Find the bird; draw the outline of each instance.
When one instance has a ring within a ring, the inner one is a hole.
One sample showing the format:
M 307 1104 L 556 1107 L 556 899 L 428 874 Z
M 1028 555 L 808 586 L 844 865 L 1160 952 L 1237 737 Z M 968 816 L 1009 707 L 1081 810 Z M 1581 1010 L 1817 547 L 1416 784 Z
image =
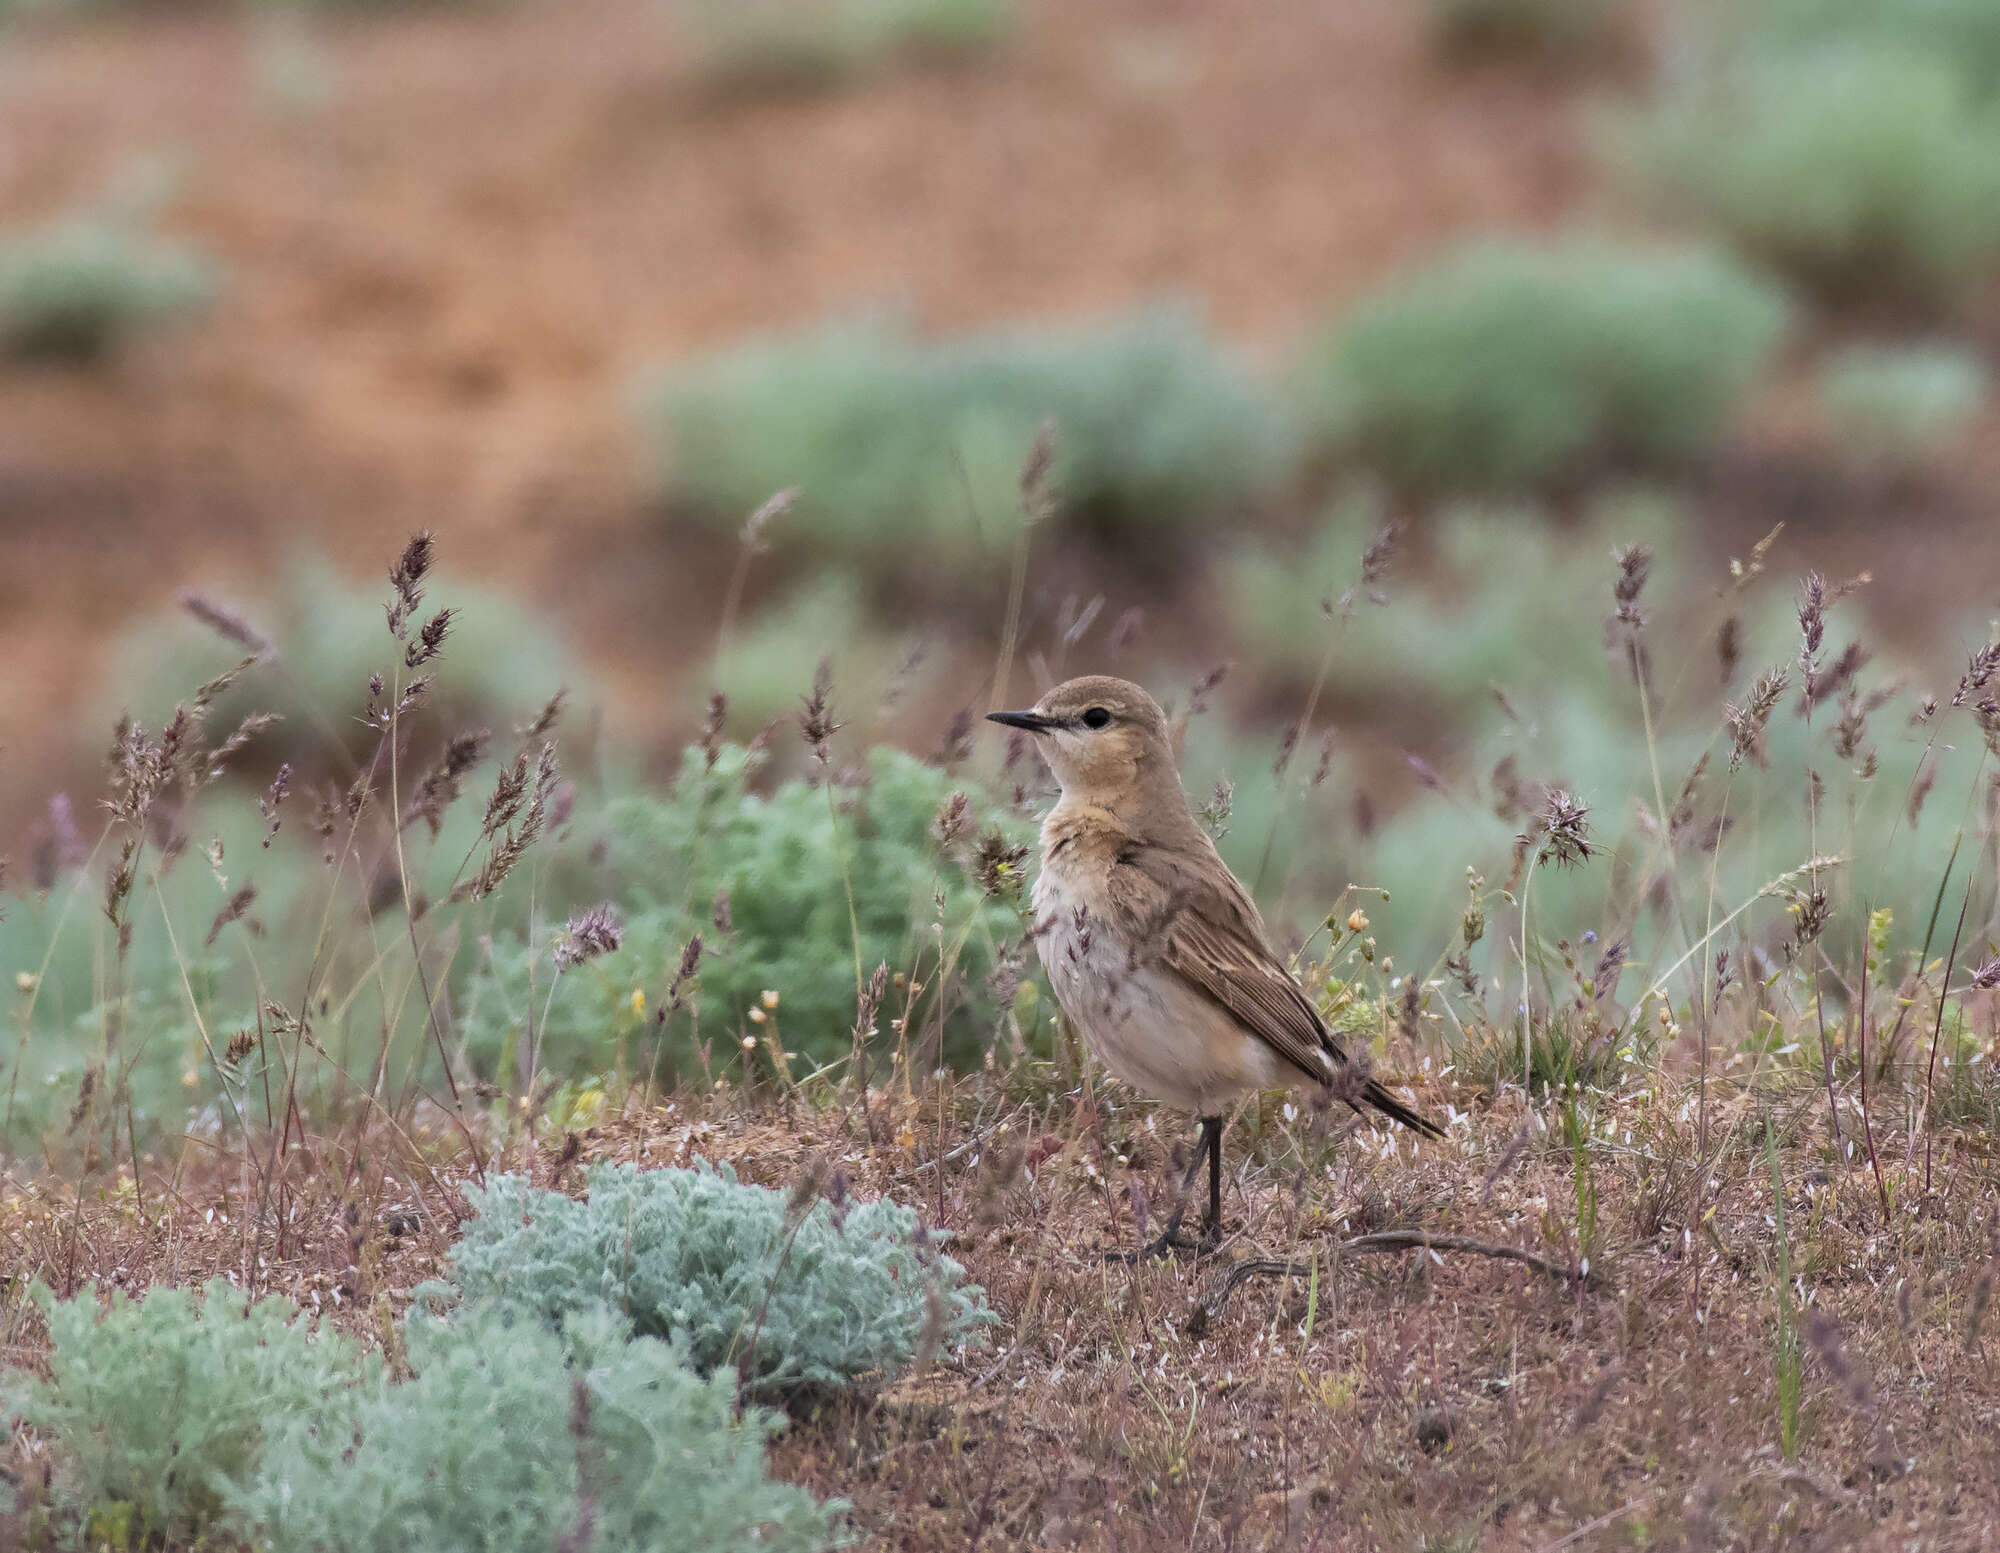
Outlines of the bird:
M 1146 689 L 1120 678 L 1092 675 L 1059 683 L 1027 710 L 989 712 L 987 720 L 1026 732 L 1060 784 L 1061 794 L 1040 825 L 1039 871 L 1031 893 L 1032 932 L 1060 1009 L 1117 1080 L 1199 1119 L 1199 1140 L 1163 1234 L 1137 1253 L 1141 1260 L 1188 1247 L 1180 1227 L 1204 1157 L 1209 1167 L 1207 1217 L 1197 1253 L 1221 1245 L 1221 1144 L 1226 1111 L 1242 1095 L 1265 1089 L 1319 1086 L 1359 1111 L 1364 1103 L 1419 1134 L 1441 1138 L 1442 1130 L 1357 1069 L 1274 947 L 1258 909 L 1195 816 L 1182 789 L 1166 714 Z

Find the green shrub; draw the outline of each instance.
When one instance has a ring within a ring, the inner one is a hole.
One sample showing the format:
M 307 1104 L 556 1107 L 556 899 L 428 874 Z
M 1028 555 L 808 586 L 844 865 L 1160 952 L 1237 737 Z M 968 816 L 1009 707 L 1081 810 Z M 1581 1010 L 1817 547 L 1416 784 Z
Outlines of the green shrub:
M 31 359 L 92 360 L 103 356 L 136 329 L 205 307 L 218 291 L 214 267 L 192 251 L 148 237 L 126 221 L 93 218 L 65 220 L 0 239 L 0 352 Z
M 1366 702 L 1384 710 L 1420 704 L 1451 727 L 1485 715 L 1496 683 L 1519 695 L 1532 685 L 1560 686 L 1564 695 L 1592 708 L 1627 697 L 1630 678 L 1607 660 L 1600 631 L 1579 628 L 1578 613 L 1591 625 L 1588 605 L 1603 592 L 1613 545 L 1645 541 L 1656 546 L 1653 592 L 1668 593 L 1682 568 L 1687 515 L 1677 503 L 1630 494 L 1600 499 L 1579 526 L 1564 526 L 1534 506 L 1462 501 L 1443 506 L 1428 523 L 1429 562 L 1422 582 L 1391 583 L 1387 609 L 1357 601 L 1343 618 L 1329 619 L 1321 607 L 1352 585 L 1360 556 L 1381 522 L 1382 506 L 1364 494 L 1351 493 L 1336 501 L 1300 548 L 1247 544 L 1227 558 L 1222 591 L 1233 634 L 1246 656 L 1308 682 L 1333 645 L 1328 689 L 1343 702 Z M 1552 599 L 1583 602 L 1577 612 L 1549 607 Z
M 964 1283 L 963 1268 L 927 1237 L 914 1211 L 886 1201 L 832 1203 L 814 1195 L 798 1206 L 781 1192 L 739 1183 L 728 1165 L 718 1171 L 704 1162 L 696 1168 L 641 1171 L 627 1164 L 601 1164 L 590 1170 L 588 1202 L 533 1188 L 520 1177 L 500 1176 L 467 1195 L 478 1214 L 450 1254 L 453 1278 L 467 1300 L 533 1316 L 555 1328 L 581 1314 L 628 1320 L 636 1334 L 675 1341 L 701 1371 L 743 1375 L 757 1392 L 775 1396 L 803 1386 L 843 1386 L 872 1371 L 891 1378 L 915 1362 L 980 1339 L 980 1327 L 995 1320 L 978 1285 Z
M 102 1540 L 135 1547 L 197 1540 L 226 1528 L 233 1499 L 248 1489 L 272 1434 L 291 1420 L 316 1418 L 363 1374 L 358 1350 L 336 1334 L 319 1333 L 282 1297 L 253 1301 L 218 1278 L 197 1296 L 186 1290 L 157 1287 L 137 1302 L 116 1291 L 101 1309 L 94 1288 L 60 1301 L 38 1285 L 30 1292 L 49 1322 L 49 1379 L 10 1388 L 5 1413 L 45 1434 L 58 1469 L 54 1501 L 63 1518 L 89 1528 L 92 1547 Z
M 1572 58 L 1605 46 L 1616 32 L 1626 8 L 1621 0 L 1431 0 L 1432 25 L 1440 45 L 1449 52 L 1465 54 L 1520 52 Z
M 611 1318 L 573 1323 L 566 1337 L 470 1311 L 451 1322 L 415 1314 L 404 1329 L 414 1377 L 396 1384 L 378 1367 L 342 1407 L 287 1419 L 241 1509 L 274 1553 L 532 1553 L 574 1545 L 614 1553 L 673 1548 L 679 1553 L 733 1553 L 742 1548 L 810 1551 L 836 1544 L 838 1504 L 820 1506 L 801 1489 L 767 1479 L 763 1442 L 782 1422 L 755 1408 L 736 1418 L 732 1377 L 699 1380 L 666 1343 L 622 1340 Z
M 703 1029 L 722 1032 L 725 1058 L 744 1014 L 767 988 L 779 992 L 783 1044 L 820 1063 L 848 1053 L 856 1007 L 854 926 L 858 925 L 863 974 L 886 962 L 927 983 L 909 1011 L 911 1044 L 943 1034 L 946 1057 L 977 1061 L 1001 1014 L 984 982 L 998 952 L 1022 931 L 1011 906 L 984 899 L 981 887 L 960 864 L 942 857 L 930 827 L 956 785 L 947 773 L 886 747 L 871 753 L 865 787 L 840 791 L 837 829 L 823 788 L 793 779 L 765 797 L 748 789 L 761 757 L 729 747 L 710 769 L 699 751 L 690 751 L 675 782 L 662 795 L 617 799 L 604 817 L 608 894 L 626 917 L 622 947 L 553 979 L 548 944 L 501 932 L 461 999 L 460 1028 L 468 1050 L 487 1072 L 502 1072 L 536 1029 L 544 1069 L 569 1077 L 612 1066 L 622 1053 L 652 1063 L 653 1030 L 632 1008 L 635 988 L 658 1007 L 693 933 L 705 934 L 699 974 Z M 974 804 L 972 827 L 994 827 L 1014 845 L 1030 841 L 1030 823 Z M 733 927 L 720 934 L 710 920 L 717 894 L 728 894 Z M 954 975 L 939 975 L 939 957 L 954 958 Z M 856 921 L 850 924 L 846 891 L 851 880 Z
M 408 649 L 385 629 L 381 606 L 310 575 L 262 625 L 277 625 L 281 644 L 216 697 L 198 738 L 176 742 L 181 755 L 145 818 L 107 821 L 97 802 L 54 803 L 8 883 L 23 893 L 0 912 L 0 956 L 14 1033 L 0 1049 L 0 1153 L 40 1137 L 87 1092 L 91 1126 L 56 1129 L 57 1150 L 82 1153 L 112 1119 L 128 1144 L 191 1131 L 220 1142 L 250 1120 L 270 1122 L 271 1090 L 287 1093 L 295 1057 L 301 1104 L 319 1104 L 381 1060 L 402 1086 L 442 1083 L 425 998 L 411 993 L 420 941 L 445 1021 L 452 984 L 470 975 L 483 934 L 525 931 L 531 899 L 571 902 L 593 882 L 586 858 L 559 849 L 573 792 L 539 767 L 540 733 L 526 743 L 511 730 L 535 718 L 561 673 L 561 657 L 520 611 L 487 603 L 450 617 L 431 696 L 399 716 L 396 762 L 374 767 L 376 786 L 353 820 L 346 806 L 382 735 L 362 721 L 372 671 L 390 677 Z M 122 703 L 146 729 L 162 729 L 207 677 L 260 646 L 254 628 L 235 626 L 227 643 L 190 620 L 139 631 L 120 653 Z M 482 834 L 485 798 L 518 757 L 546 824 L 532 888 L 476 900 L 450 899 L 488 860 L 497 839 Z M 109 867 L 141 830 L 130 902 L 117 923 L 102 910 Z M 427 806 L 415 801 L 447 738 L 493 728 L 491 748 L 461 742 Z M 325 995 L 306 1042 L 282 1014 L 310 988 Z M 213 754 L 249 716 L 276 707 L 286 720 L 252 730 L 226 762 Z M 282 758 L 291 764 L 286 797 L 272 805 L 268 785 Z M 415 935 L 401 929 L 405 876 L 420 919 Z M 246 779 L 250 792 L 214 780 L 217 773 Z
M 1822 366 L 1817 383 L 1821 412 L 1839 447 L 1846 452 L 1893 465 L 1918 463 L 1963 437 L 1985 407 L 1990 381 L 1984 364 L 1975 353 L 1948 344 L 1904 347 L 1855 346 L 1837 353 Z
M 259 774 L 285 759 L 307 773 L 331 767 L 346 773 L 373 751 L 376 735 L 360 719 L 372 674 L 389 675 L 401 651 L 384 632 L 380 587 L 357 584 L 319 557 L 296 557 L 266 601 L 248 612 L 245 622 L 270 650 L 217 701 L 212 721 L 229 728 L 254 711 L 274 713 L 284 720 L 258 737 Z M 436 603 L 454 607 L 451 635 L 424 707 L 426 721 L 445 733 L 485 727 L 499 734 L 529 720 L 556 690 L 568 688 L 574 705 L 591 695 L 588 674 L 557 629 L 508 593 L 454 582 L 435 589 Z M 121 712 L 156 716 L 200 683 L 246 657 L 251 648 L 220 636 L 182 609 L 135 623 L 112 648 L 92 724 L 109 727 Z
M 714 674 L 714 687 L 726 694 L 733 724 L 754 729 L 788 717 L 797 709 L 807 665 L 814 665 L 830 644 L 838 644 L 837 664 L 843 699 L 856 707 L 878 703 L 916 647 L 885 632 L 872 616 L 862 584 L 852 572 L 823 568 L 799 579 L 741 622 L 722 651 Z
M 1970 790 L 1984 749 L 1969 720 L 1909 729 L 1910 694 L 1875 708 L 1873 693 L 1896 683 L 1948 692 L 1964 665 L 1956 643 L 1986 639 L 1986 621 L 1950 621 L 1937 634 L 1943 661 L 1865 663 L 1856 704 L 1833 694 L 1801 718 L 1795 605 L 1784 585 L 1723 603 L 1689 563 L 1675 508 L 1631 501 L 1601 507 L 1580 531 L 1537 514 L 1458 505 L 1434 516 L 1425 577 L 1391 575 L 1386 609 L 1360 605 L 1346 622 L 1324 619 L 1317 602 L 1350 582 L 1377 515 L 1359 500 L 1334 513 L 1305 553 L 1239 557 L 1229 591 L 1236 628 L 1252 653 L 1268 653 L 1308 681 L 1333 647 L 1323 707 L 1344 707 L 1330 781 L 1302 794 L 1312 757 L 1302 754 L 1275 816 L 1265 796 L 1274 740 L 1235 732 L 1218 755 L 1198 724 L 1189 737 L 1188 784 L 1198 796 L 1218 776 L 1237 780 L 1238 815 L 1224 854 L 1251 878 L 1276 827 L 1263 885 L 1297 910 L 1316 908 L 1351 879 L 1384 886 L 1393 899 L 1367 910 L 1382 947 L 1403 971 L 1423 971 L 1450 942 L 1466 905 L 1465 869 L 1475 867 L 1493 889 L 1507 879 L 1528 816 L 1509 794 L 1516 785 L 1557 784 L 1588 806 L 1598 857 L 1577 870 L 1541 869 L 1533 888 L 1534 934 L 1548 942 L 1629 935 L 1633 963 L 1660 970 L 1686 947 L 1686 922 L 1665 892 L 1628 907 L 1625 893 L 1660 854 L 1648 813 L 1675 804 L 1682 781 L 1705 749 L 1711 758 L 1695 797 L 1698 816 L 1730 824 L 1717 861 L 1683 835 L 1676 868 L 1684 896 L 1726 915 L 1815 852 L 1853 859 L 1824 875 L 1836 911 L 1830 937 L 1852 943 L 1867 905 L 1923 932 L 1956 816 L 1954 794 Z M 1640 604 L 1652 666 L 1649 722 L 1623 654 L 1607 650 L 1614 543 L 1653 543 L 1653 569 Z M 1746 700 L 1750 680 L 1769 665 L 1790 665 L 1792 681 L 1768 727 L 1768 770 L 1749 762 L 1731 774 L 1723 705 Z M 1489 972 L 1518 988 L 1518 906 L 1495 901 L 1483 952 Z M 1838 663 L 1848 639 L 1873 637 L 1857 600 L 1830 616 L 1822 666 Z M 1772 955 L 1783 942 L 1784 901 L 1774 895 L 1746 912 L 1745 930 Z M 1734 676 L 1719 684 L 1715 641 L 1725 615 L 1739 619 Z M 1933 738 L 1935 794 L 1912 820 L 1918 763 Z M 1813 772 L 1828 786 L 1816 834 L 1800 801 Z M 1840 725 L 1852 716 L 1870 729 L 1843 752 Z M 1368 798 L 1373 823 L 1355 823 L 1357 796 Z
M 1980 96 L 1952 61 L 1921 51 L 1867 42 L 1834 42 L 1812 48 L 1750 51 L 1680 90 L 1631 127 L 1630 149 L 1635 166 L 1667 197 L 1691 209 L 1742 250 L 1824 290 L 1845 293 L 1881 293 L 1929 301 L 1949 300 L 1987 271 L 2000 251 L 2000 109 Z
M 734 91 L 778 91 L 829 87 L 904 59 L 945 59 L 979 53 L 1003 41 L 1015 22 L 1013 0 L 776 0 L 680 0 L 675 9 L 693 45 L 696 76 L 714 89 Z
M 1889 5 L 1877 0 L 1764 0 L 1746 16 L 1755 42 L 1773 46 L 1812 45 L 1839 37 L 1861 44 L 1922 49 L 1953 65 L 1979 94 L 1989 95 L 2000 86 L 2000 7 L 1991 0 L 1897 0 Z
M 1574 239 L 1551 246 L 1484 240 L 1459 250 L 1365 302 L 1335 328 L 1312 356 L 1301 381 L 1307 419 L 1324 442 L 1401 484 L 1422 489 L 1515 489 L 1564 482 L 1606 466 L 1672 467 L 1710 450 L 1782 332 L 1787 310 L 1775 290 L 1722 257 L 1705 253 L 1629 253 Z
M 666 377 L 644 395 L 644 415 L 660 438 L 662 490 L 669 499 L 731 530 L 777 488 L 803 488 L 786 527 L 820 548 L 911 568 L 913 554 L 950 562 L 1007 550 L 1019 519 L 1018 475 L 1042 421 L 1053 416 L 1059 429 L 1053 488 L 1066 513 L 1106 532 L 1135 537 L 1222 516 L 1250 501 L 1283 467 L 1283 439 L 1268 407 L 1185 311 L 1156 309 L 1095 328 L 1057 334 L 1020 331 L 929 342 L 878 319 L 742 346 Z

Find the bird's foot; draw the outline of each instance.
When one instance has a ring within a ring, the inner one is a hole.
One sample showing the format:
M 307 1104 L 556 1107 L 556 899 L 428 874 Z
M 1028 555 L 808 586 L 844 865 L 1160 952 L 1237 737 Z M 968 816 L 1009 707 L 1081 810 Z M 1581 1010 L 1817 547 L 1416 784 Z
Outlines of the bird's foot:
M 1170 1257 L 1173 1252 L 1192 1251 L 1197 1259 L 1219 1250 L 1223 1238 L 1219 1227 L 1212 1226 L 1197 1240 L 1187 1238 L 1177 1229 L 1171 1229 L 1136 1251 L 1106 1252 L 1103 1258 L 1108 1264 L 1137 1265 Z

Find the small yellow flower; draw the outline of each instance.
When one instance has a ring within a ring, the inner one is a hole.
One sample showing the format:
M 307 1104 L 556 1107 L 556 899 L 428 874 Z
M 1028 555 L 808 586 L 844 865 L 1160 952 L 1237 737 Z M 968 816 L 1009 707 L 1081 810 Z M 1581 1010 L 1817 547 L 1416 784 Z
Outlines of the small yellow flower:
M 643 989 L 635 988 L 631 994 L 630 1005 L 634 1014 L 642 1016 L 646 1007 L 646 998 Z
M 742 1041 L 742 1047 L 745 1052 L 754 1052 L 758 1045 L 756 1038 L 752 1036 L 745 1036 Z
M 767 1015 L 761 1007 L 752 1007 L 748 1012 L 748 1017 L 752 1022 L 761 1024 L 766 1021 Z
M 1357 908 L 1349 916 L 1347 920 L 1347 927 L 1350 932 L 1357 933 L 1365 932 L 1369 925 L 1369 920 L 1363 911 Z
M 914 1148 L 916 1141 L 916 1135 L 910 1127 L 904 1126 L 897 1135 L 897 1144 L 904 1149 Z
M 761 993 L 761 1000 L 764 1008 L 768 1010 L 774 1010 L 778 1007 L 780 1000 L 780 995 L 777 990 L 767 989 Z

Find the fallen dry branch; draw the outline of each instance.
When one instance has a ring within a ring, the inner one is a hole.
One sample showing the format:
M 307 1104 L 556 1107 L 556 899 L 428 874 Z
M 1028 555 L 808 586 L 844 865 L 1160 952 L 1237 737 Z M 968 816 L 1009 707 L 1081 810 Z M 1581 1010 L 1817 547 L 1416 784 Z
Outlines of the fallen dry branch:
M 1336 1244 L 1326 1262 L 1330 1267 L 1344 1255 L 1421 1249 L 1460 1252 L 1522 1263 L 1566 1285 L 1584 1283 L 1587 1276 L 1527 1249 L 1461 1235 L 1410 1229 L 1371 1232 Z M 1311 1277 L 1314 1264 L 1255 1257 L 1237 1263 L 1218 1280 L 1190 1318 L 1189 1335 L 1197 1337 L 1241 1285 L 1257 1277 Z

